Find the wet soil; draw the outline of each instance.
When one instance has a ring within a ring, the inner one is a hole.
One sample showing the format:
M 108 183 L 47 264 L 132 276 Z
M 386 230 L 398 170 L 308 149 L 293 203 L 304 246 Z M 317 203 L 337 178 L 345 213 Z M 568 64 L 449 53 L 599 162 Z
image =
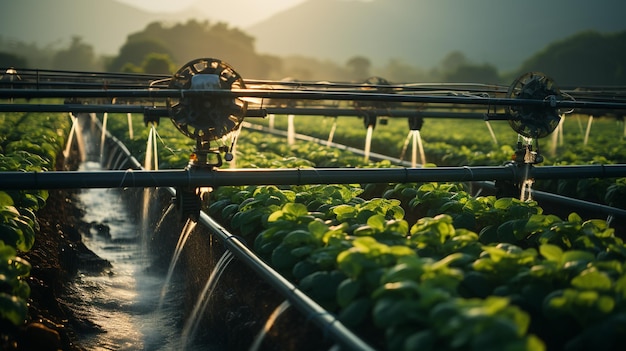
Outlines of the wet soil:
M 27 350 L 32 351 L 43 350 L 84 350 L 75 342 L 77 333 L 97 332 L 99 328 L 86 318 L 76 315 L 67 303 L 71 300 L 71 282 L 79 271 L 101 271 L 109 266 L 108 262 L 99 258 L 82 243 L 80 231 L 85 224 L 80 221 L 81 211 L 74 205 L 72 193 L 67 191 L 51 190 L 45 207 L 37 213 L 40 230 L 31 251 L 22 255 L 32 266 L 28 282 L 31 289 L 27 322 L 22 326 L 2 325 L 2 342 L 0 350 Z
M 0 350 L 20 351 L 24 350 L 33 351 L 63 350 L 76 351 L 85 349 L 76 343 L 78 333 L 99 332 L 98 326 L 89 321 L 88 316 L 79 316 L 70 308 L 72 297 L 72 283 L 79 271 L 101 272 L 111 266 L 108 262 L 100 258 L 84 245 L 81 238 L 81 231 L 90 229 L 88 224 L 81 221 L 82 212 L 73 199 L 76 192 L 65 190 L 50 190 L 46 205 L 37 212 L 37 218 L 40 228 L 30 252 L 19 254 L 31 264 L 31 270 L 28 281 L 31 291 L 28 303 L 28 316 L 25 324 L 18 327 L 0 320 Z M 56 168 L 60 170 L 74 170 L 79 166 L 74 156 L 68 163 L 61 155 L 57 160 Z

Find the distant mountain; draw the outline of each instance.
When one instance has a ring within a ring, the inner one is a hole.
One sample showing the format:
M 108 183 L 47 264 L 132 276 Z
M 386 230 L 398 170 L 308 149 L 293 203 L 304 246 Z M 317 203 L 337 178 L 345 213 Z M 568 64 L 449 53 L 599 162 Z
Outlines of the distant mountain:
M 298 55 L 331 60 L 341 63 L 356 55 L 368 57 L 376 65 L 384 65 L 391 58 L 401 59 L 409 65 L 426 68 L 435 67 L 450 51 L 459 50 L 476 63 L 492 63 L 502 70 L 517 69 L 525 59 L 535 54 L 550 43 L 587 29 L 603 32 L 614 32 L 626 29 L 623 15 L 626 11 L 626 0 L 534 0 L 514 1 L 492 0 L 308 0 L 244 30 L 256 39 L 256 52 L 280 56 Z M 248 14 L 260 0 L 196 0 L 194 7 L 179 13 L 157 13 L 149 12 L 112 0 L 0 0 L 0 37 L 4 43 L 13 40 L 45 46 L 50 45 L 57 49 L 66 47 L 74 36 L 80 36 L 84 42 L 93 46 L 97 54 L 116 55 L 129 34 L 143 30 L 148 23 L 159 20 L 171 23 L 182 22 L 194 17 L 201 20 L 222 21 L 238 16 L 250 18 L 262 18 L 260 13 L 256 16 Z M 267 6 L 276 6 L 277 0 L 267 1 Z
M 0 0 L 0 35 L 6 40 L 16 40 L 28 43 L 34 43 L 41 47 L 52 45 L 56 47 L 62 47 L 69 44 L 73 36 L 81 36 L 83 41 L 93 46 L 99 54 L 116 54 L 125 41 L 128 34 L 141 30 L 149 23 L 156 20 L 178 22 L 194 16 L 194 13 L 186 12 L 171 14 L 162 14 L 146 12 L 125 4 L 110 0 Z
M 400 59 L 411 65 L 427 68 L 434 66 L 451 51 L 459 50 L 476 63 L 492 63 L 502 70 L 516 69 L 527 58 L 541 50 L 550 43 L 584 30 L 595 30 L 601 32 L 614 32 L 626 29 L 626 0 L 535 0 L 513 1 L 491 0 L 372 0 L 368 1 L 346 0 L 309 0 L 304 3 L 285 11 L 246 29 L 249 34 L 257 38 L 256 45 L 257 51 L 277 55 L 301 55 L 344 62 L 356 55 L 366 56 L 376 65 L 382 65 L 392 58 Z
M 116 0 L 0 0 L 0 36 L 5 40 L 16 40 L 22 42 L 35 44 L 41 47 L 52 45 L 56 48 L 67 46 L 73 36 L 80 36 L 85 43 L 92 45 L 98 54 L 116 54 L 129 34 L 143 30 L 149 22 L 158 21 L 169 23 L 184 22 L 191 18 L 203 21 L 234 23 L 249 25 L 266 18 L 272 13 L 285 6 L 282 0 L 233 0 L 226 1 L 218 0 L 196 0 L 191 7 L 179 12 L 169 13 L 160 13 L 148 9 L 144 10 Z M 0 52 L 4 49 L 0 47 Z

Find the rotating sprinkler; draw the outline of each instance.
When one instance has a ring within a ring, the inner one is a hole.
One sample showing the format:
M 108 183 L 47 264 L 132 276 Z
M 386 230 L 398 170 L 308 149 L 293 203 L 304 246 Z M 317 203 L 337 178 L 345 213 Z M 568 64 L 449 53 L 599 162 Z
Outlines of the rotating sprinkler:
M 560 125 L 562 113 L 558 107 L 558 102 L 573 99 L 569 95 L 562 93 L 553 80 L 541 72 L 529 72 L 517 78 L 508 89 L 506 99 L 545 101 L 549 104 L 539 105 L 510 105 L 505 107 L 509 125 L 518 135 L 515 152 L 512 158 L 512 163 L 521 169 L 521 178 L 515 183 L 505 181 L 503 186 L 499 186 L 504 195 L 521 194 L 521 200 L 530 200 L 530 187 L 534 181 L 529 175 L 531 166 L 543 162 L 544 158 L 540 153 L 539 144 L 539 139 L 549 135 Z M 502 188 L 509 188 L 507 191 Z
M 202 58 L 191 61 L 178 70 L 174 75 L 169 84 L 169 89 L 180 89 L 182 95 L 178 98 L 167 98 L 167 106 L 171 121 L 182 134 L 196 141 L 195 150 L 191 155 L 187 169 L 191 171 L 210 171 L 222 165 L 222 153 L 225 160 L 229 161 L 233 159 L 233 147 L 247 108 L 247 102 L 239 98 L 221 97 L 197 95 L 185 96 L 183 91 L 187 90 L 220 89 L 226 90 L 237 89 L 244 89 L 245 85 L 240 75 L 225 62 L 210 58 Z M 201 206 L 201 198 L 202 194 L 200 188 L 177 188 L 176 195 L 176 204 L 184 219 L 189 218 L 197 222 Z

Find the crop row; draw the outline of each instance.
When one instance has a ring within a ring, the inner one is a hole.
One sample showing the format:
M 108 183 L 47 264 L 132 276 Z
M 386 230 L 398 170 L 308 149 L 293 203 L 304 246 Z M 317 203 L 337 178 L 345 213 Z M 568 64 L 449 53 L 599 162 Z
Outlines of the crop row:
M 626 247 L 603 220 L 582 221 L 574 212 L 566 220 L 543 213 L 536 203 L 509 198 L 471 197 L 458 185 L 429 183 L 391 186 L 380 198 L 362 199 L 362 188 L 342 185 L 301 186 L 284 189 L 273 187 L 223 187 L 214 191 L 209 213 L 251 243 L 256 253 L 342 321 L 374 345 L 389 350 L 519 349 L 536 350 L 584 349 L 592 345 L 596 349 L 613 350 L 624 340 L 623 329 L 626 325 Z
M 420 131 L 423 142 L 427 163 L 443 166 L 466 166 L 499 165 L 511 160 L 517 136 L 507 123 L 502 121 L 491 121 L 490 125 L 498 142 L 497 146 L 484 121 L 470 120 L 430 118 L 425 121 Z M 626 164 L 626 138 L 623 121 L 607 118 L 594 119 L 587 134 L 587 116 L 569 115 L 564 119 L 562 137 L 555 141 L 552 136 L 539 140 L 541 153 L 545 159 L 542 165 Z M 626 179 L 562 179 L 537 181 L 533 188 L 571 197 L 601 203 L 620 208 L 626 209 Z M 366 131 L 361 120 L 353 118 L 316 118 L 296 117 L 296 131 L 326 140 L 333 122 L 338 123 L 334 141 L 353 147 L 363 148 L 365 141 Z M 374 130 L 371 147 L 373 152 L 398 157 L 401 153 L 409 129 L 406 119 L 390 118 L 386 124 L 378 123 Z M 287 118 L 283 116 L 275 116 L 275 127 L 283 130 L 287 129 Z M 267 125 L 267 120 L 258 122 Z
M 33 246 L 39 227 L 35 213 L 44 206 L 48 195 L 47 190 L 13 190 L 9 191 L 0 191 L 0 319 L 6 320 L 15 325 L 23 324 L 27 316 L 27 300 L 30 294 L 30 288 L 26 280 L 30 273 L 30 263 L 19 256 L 19 252 L 28 252 Z M 58 115 L 45 117 L 33 114 L 13 113 L 0 114 L 0 171 L 44 171 L 54 169 L 58 154 L 62 149 L 65 142 L 64 134 L 69 128 L 67 117 Z

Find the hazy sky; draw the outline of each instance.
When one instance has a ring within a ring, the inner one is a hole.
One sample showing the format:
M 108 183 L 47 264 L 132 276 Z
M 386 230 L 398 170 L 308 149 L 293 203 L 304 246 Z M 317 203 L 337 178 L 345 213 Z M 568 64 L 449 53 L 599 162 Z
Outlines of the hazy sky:
M 216 20 L 224 20 L 232 25 L 244 27 L 252 25 L 269 17 L 275 13 L 294 6 L 307 0 L 237 0 L 233 1 L 211 0 L 116 0 L 116 1 L 132 5 L 153 12 L 162 12 L 181 11 L 193 7 L 203 11 L 206 16 Z

